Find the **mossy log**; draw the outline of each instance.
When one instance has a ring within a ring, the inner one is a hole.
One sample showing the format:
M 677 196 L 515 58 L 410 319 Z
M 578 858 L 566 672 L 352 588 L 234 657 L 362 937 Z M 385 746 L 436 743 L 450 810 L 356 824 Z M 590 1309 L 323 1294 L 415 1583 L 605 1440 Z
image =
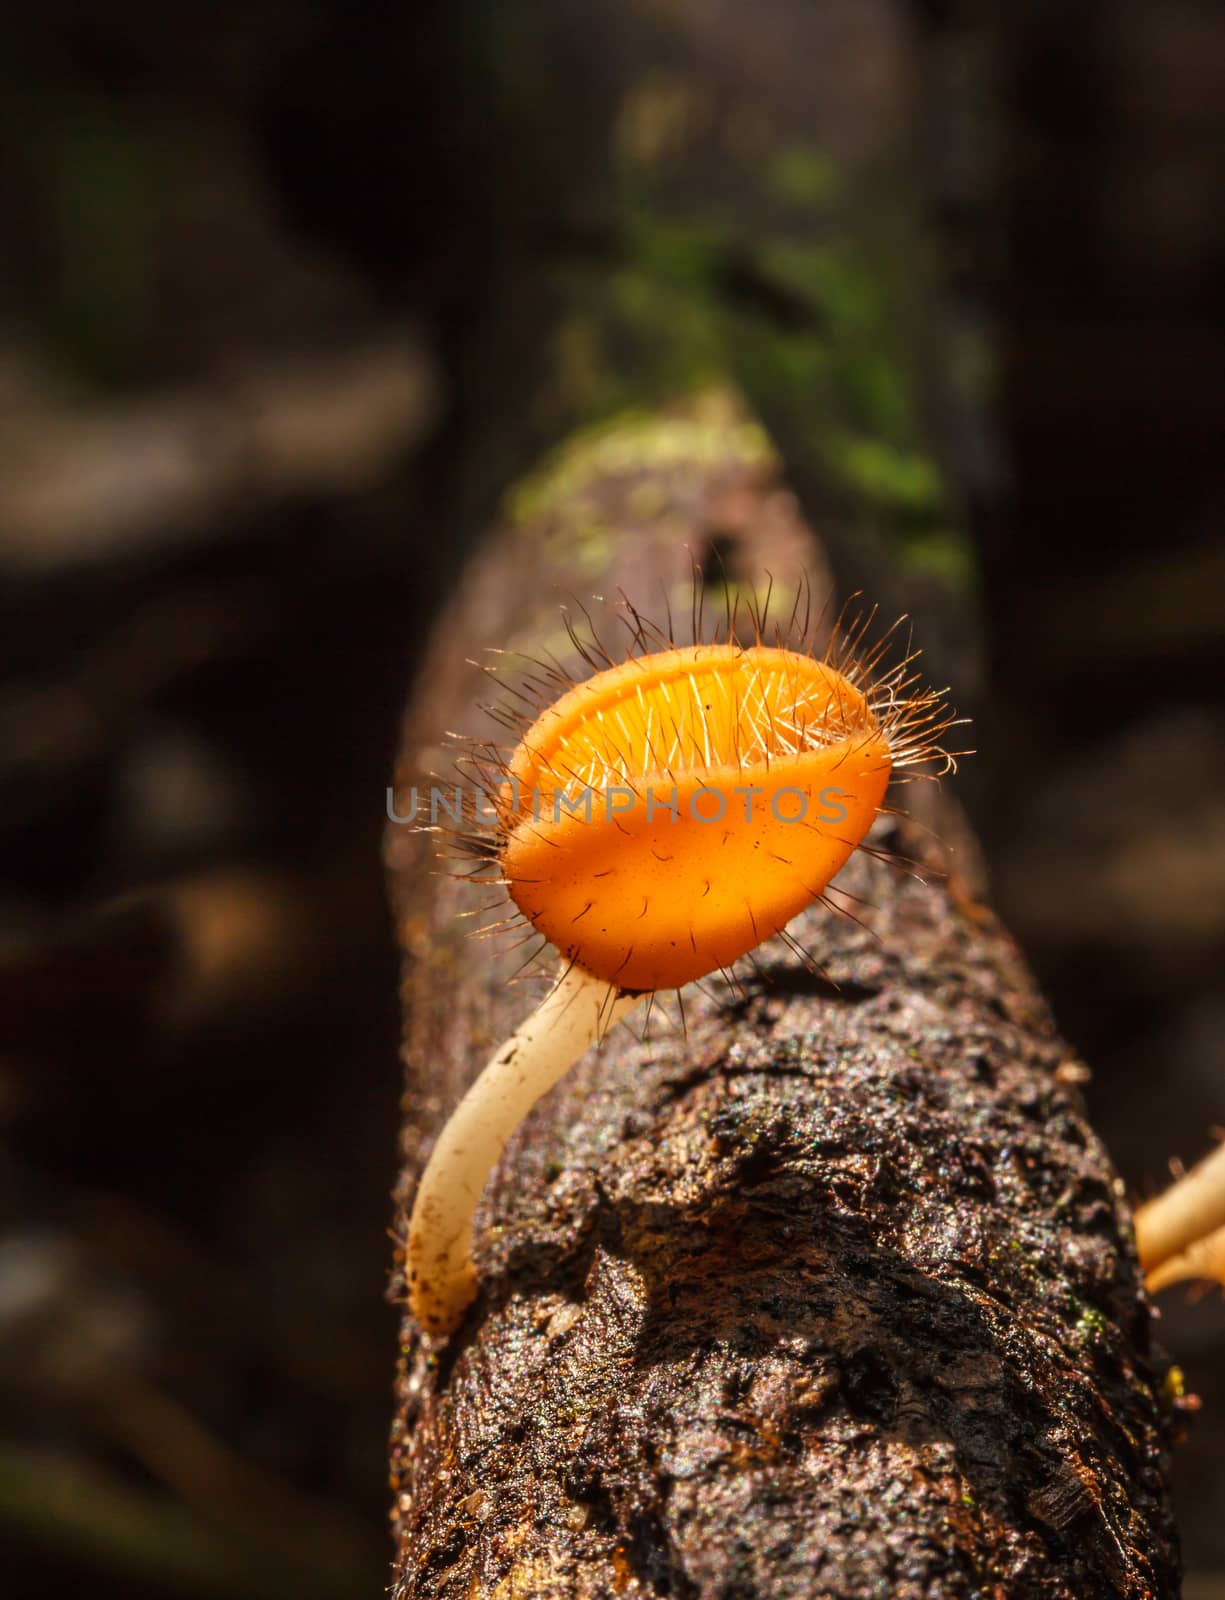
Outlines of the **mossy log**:
M 886 818 L 873 843 L 923 860 L 921 877 L 861 852 L 839 881 L 857 899 L 854 918 L 817 907 L 792 927 L 825 971 L 815 976 L 779 942 L 763 947 L 739 991 L 718 981 L 685 992 L 683 1026 L 656 1013 L 648 1040 L 624 1025 L 542 1102 L 509 1148 L 478 1215 L 481 1296 L 455 1336 L 431 1343 L 405 1314 L 392 1459 L 397 1536 L 394 1597 L 733 1596 L 1154 1600 L 1178 1594 L 1177 1544 L 1169 1506 L 1168 1459 L 1176 1383 L 1153 1346 L 1125 1195 L 1080 1101 L 1082 1078 L 1014 944 L 982 902 L 970 840 L 952 799 L 920 786 L 923 820 L 947 844 L 938 850 L 914 821 Z M 765 462 L 705 457 L 657 496 L 651 526 L 559 543 L 540 524 L 506 531 L 486 543 L 439 630 L 409 715 L 397 781 L 407 787 L 438 762 L 443 728 L 471 728 L 478 675 L 463 662 L 487 643 L 529 649 L 556 644 L 559 597 L 622 586 L 644 608 L 688 578 L 684 539 L 700 558 L 714 538 L 735 574 L 821 559 Z M 535 986 L 507 984 L 523 956 L 502 939 L 470 940 L 457 916 L 482 898 L 472 885 L 429 873 L 430 842 L 393 824 L 387 845 L 404 966 L 407 1083 L 400 1209 L 406 1218 L 423 1153 L 472 1074 L 535 1001 Z M 629 522 L 636 476 L 623 474 L 594 497 L 608 519 Z

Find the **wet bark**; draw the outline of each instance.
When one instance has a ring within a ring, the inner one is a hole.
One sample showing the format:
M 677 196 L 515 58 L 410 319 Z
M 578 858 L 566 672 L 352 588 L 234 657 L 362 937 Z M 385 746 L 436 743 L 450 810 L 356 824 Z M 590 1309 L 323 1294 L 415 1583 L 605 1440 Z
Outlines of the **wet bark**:
M 815 977 L 778 942 L 764 947 L 739 993 L 716 980 L 653 1016 L 649 1039 L 624 1026 L 541 1103 L 508 1150 L 479 1215 L 480 1299 L 455 1337 L 431 1344 L 405 1316 L 392 1463 L 398 1536 L 394 1596 L 828 1596 L 1159 1597 L 1179 1592 L 1167 1464 L 1175 1383 L 1153 1345 L 1123 1189 L 1087 1120 L 1077 1086 L 1083 1079 L 1013 943 L 981 900 L 973 849 L 952 799 L 921 786 L 922 816 L 944 847 L 912 821 L 887 818 L 873 843 L 924 859 L 923 880 L 860 852 L 842 877 L 859 920 L 817 907 L 792 927 L 828 974 Z M 625 588 L 645 608 L 686 579 L 685 532 L 700 557 L 717 531 L 724 560 L 759 567 L 820 558 L 766 468 L 733 463 L 689 476 L 682 535 L 668 518 L 603 545 L 549 543 L 547 527 L 507 531 L 486 545 L 439 630 L 406 727 L 398 781 L 406 787 L 444 760 L 436 745 L 444 727 L 472 728 L 478 675 L 462 663 L 485 645 L 556 646 L 558 593 Z M 400 1207 L 406 1217 L 422 1155 L 463 1086 L 538 995 L 540 984 L 507 985 L 524 956 L 503 938 L 471 942 L 457 914 L 482 900 L 473 886 L 428 874 L 429 841 L 392 825 L 388 848 L 404 971 L 407 1085 Z

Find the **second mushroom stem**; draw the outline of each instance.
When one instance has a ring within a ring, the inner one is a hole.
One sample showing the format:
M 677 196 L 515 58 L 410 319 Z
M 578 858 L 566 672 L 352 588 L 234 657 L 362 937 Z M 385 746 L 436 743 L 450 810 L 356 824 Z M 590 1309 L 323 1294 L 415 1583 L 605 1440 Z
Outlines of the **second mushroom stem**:
M 1168 1259 L 1178 1256 L 1225 1224 L 1225 1144 L 1222 1144 L 1158 1197 L 1140 1208 L 1136 1214 L 1136 1237 L 1141 1264 L 1152 1274 Z

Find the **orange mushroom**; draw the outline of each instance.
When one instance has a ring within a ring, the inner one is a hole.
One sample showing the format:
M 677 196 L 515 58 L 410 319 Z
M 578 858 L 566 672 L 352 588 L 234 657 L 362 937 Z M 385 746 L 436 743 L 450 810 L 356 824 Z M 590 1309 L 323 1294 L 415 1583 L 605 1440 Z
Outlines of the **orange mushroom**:
M 519 741 L 508 759 L 493 762 L 496 828 L 488 849 L 517 908 L 562 955 L 562 975 L 538 1009 L 494 1055 L 442 1131 L 421 1178 L 410 1223 L 407 1258 L 410 1304 L 419 1321 L 434 1334 L 454 1330 L 477 1291 L 471 1252 L 473 1217 L 487 1178 L 520 1120 L 586 1050 L 649 994 L 730 967 L 817 899 L 864 838 L 878 813 L 893 770 L 937 757 L 954 765 L 937 741 L 953 721 L 939 693 L 917 690 L 909 661 L 881 671 L 879 650 L 860 655 L 860 635 L 817 658 L 803 650 L 761 645 L 726 641 L 675 647 L 631 610 L 639 651 L 573 684 L 533 719 L 515 718 Z M 649 632 L 665 649 L 643 650 Z
M 888 739 L 861 692 L 831 666 L 789 650 L 721 645 L 693 646 L 631 659 L 570 690 L 527 731 L 510 764 L 501 805 L 503 875 L 521 912 L 569 961 L 623 990 L 672 989 L 732 963 L 781 929 L 820 894 L 869 828 L 883 800 L 892 765 Z

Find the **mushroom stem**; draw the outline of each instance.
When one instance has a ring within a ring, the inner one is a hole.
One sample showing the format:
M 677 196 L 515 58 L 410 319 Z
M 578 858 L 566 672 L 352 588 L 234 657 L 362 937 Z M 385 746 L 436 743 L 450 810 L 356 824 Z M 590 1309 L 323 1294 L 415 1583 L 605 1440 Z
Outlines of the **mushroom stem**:
M 534 1105 L 586 1051 L 645 997 L 641 992 L 625 992 L 573 964 L 532 1014 L 495 1053 L 444 1126 L 421 1177 L 410 1222 L 406 1257 L 411 1311 L 431 1334 L 451 1333 L 475 1296 L 477 1279 L 471 1252 L 474 1213 L 488 1178 L 512 1134 Z
M 1151 1294 L 1180 1282 L 1197 1279 L 1214 1280 L 1225 1286 L 1225 1225 L 1178 1253 L 1168 1258 L 1147 1273 L 1146 1282 Z
M 1225 1224 L 1225 1145 L 1224 1143 L 1159 1196 L 1139 1209 L 1135 1218 L 1137 1246 L 1141 1264 L 1150 1273 L 1169 1258 L 1181 1254 L 1191 1245 Z

